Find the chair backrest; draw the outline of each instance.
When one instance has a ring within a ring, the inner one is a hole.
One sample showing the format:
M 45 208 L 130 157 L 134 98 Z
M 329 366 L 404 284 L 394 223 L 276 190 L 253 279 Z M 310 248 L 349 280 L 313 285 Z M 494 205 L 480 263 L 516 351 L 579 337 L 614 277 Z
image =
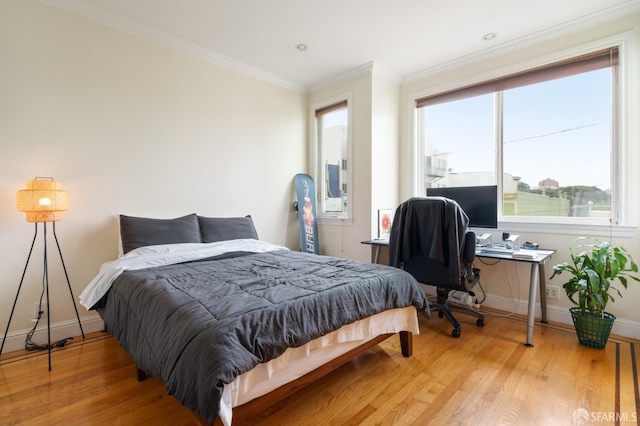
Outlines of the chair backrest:
M 467 230 L 468 219 L 465 213 L 455 201 L 441 197 L 418 197 L 405 201 L 396 210 L 390 238 L 390 265 L 402 268 L 411 274 L 421 283 L 435 286 L 468 291 L 474 274 L 472 264 L 475 257 L 476 239 L 475 232 Z
M 459 274 L 459 281 L 455 284 L 450 282 L 449 277 L 450 271 L 448 266 L 442 261 L 419 254 L 415 254 L 403 262 L 401 268 L 405 270 L 415 277 L 418 282 L 439 287 L 444 287 L 466 291 L 470 290 L 475 286 L 474 279 L 473 262 L 475 257 L 476 239 L 476 234 L 472 231 L 467 231 L 465 235 L 464 245 L 462 255 L 462 262 Z

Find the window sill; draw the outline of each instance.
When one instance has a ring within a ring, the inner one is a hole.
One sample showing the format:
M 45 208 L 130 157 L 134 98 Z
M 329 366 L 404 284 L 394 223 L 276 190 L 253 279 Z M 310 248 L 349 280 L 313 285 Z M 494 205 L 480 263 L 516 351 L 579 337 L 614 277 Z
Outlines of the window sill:
M 543 223 L 539 222 L 499 221 L 497 231 L 501 232 L 522 233 L 522 234 L 533 233 L 552 234 L 603 237 L 632 238 L 636 230 L 636 226 L 609 225 L 585 224 L 587 223 L 575 224 Z M 477 228 L 476 233 L 491 232 L 491 229 Z
M 339 226 L 352 226 L 352 223 L 353 219 L 351 218 L 329 217 L 319 217 L 318 220 L 318 224 L 320 225 Z

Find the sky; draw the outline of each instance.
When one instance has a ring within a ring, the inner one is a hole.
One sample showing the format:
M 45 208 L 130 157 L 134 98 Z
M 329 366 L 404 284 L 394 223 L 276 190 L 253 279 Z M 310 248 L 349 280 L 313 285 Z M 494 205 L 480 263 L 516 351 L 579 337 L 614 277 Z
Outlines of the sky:
M 596 186 L 604 190 L 610 188 L 611 130 L 611 70 L 608 68 L 509 90 L 504 92 L 503 143 L 504 172 L 518 177 L 533 188 L 538 186 L 538 182 L 547 178 L 554 179 L 562 186 L 581 185 Z M 427 136 L 435 149 L 447 153 L 448 168 L 457 173 L 485 171 L 495 173 L 494 94 L 489 94 L 478 97 L 431 106 L 423 108 Z

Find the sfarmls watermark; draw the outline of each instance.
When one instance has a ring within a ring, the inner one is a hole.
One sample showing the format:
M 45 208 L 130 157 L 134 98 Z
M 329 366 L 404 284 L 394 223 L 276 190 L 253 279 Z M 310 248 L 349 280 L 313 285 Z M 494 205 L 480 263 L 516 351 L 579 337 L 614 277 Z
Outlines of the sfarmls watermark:
M 594 411 L 590 412 L 583 408 L 579 408 L 574 411 L 572 416 L 574 425 L 586 425 L 590 423 L 609 422 L 637 422 L 638 417 L 636 412 L 610 412 Z

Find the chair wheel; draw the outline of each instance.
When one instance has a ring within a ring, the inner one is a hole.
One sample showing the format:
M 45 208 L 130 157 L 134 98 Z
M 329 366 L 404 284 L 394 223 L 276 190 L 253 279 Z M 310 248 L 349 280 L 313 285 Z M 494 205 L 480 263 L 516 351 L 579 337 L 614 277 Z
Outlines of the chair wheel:
M 443 312 L 439 310 L 438 312 L 438 316 L 439 318 L 443 318 L 444 316 Z
M 461 334 L 461 331 L 459 329 L 455 329 L 451 331 L 453 332 L 451 333 L 454 338 L 459 338 Z
M 480 327 L 484 327 L 484 319 L 478 319 L 477 322 L 477 326 Z

